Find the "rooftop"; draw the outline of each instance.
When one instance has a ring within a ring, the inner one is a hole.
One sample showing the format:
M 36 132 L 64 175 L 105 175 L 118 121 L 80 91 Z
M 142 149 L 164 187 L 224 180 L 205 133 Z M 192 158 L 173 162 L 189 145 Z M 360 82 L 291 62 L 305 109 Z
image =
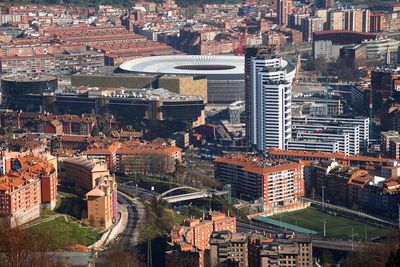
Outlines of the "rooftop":
M 7 81 L 24 82 L 35 82 L 50 81 L 57 80 L 57 77 L 55 76 L 43 74 L 18 74 L 16 75 L 12 75 L 6 76 L 1 78 L 1 80 Z
M 141 58 L 128 61 L 120 65 L 120 69 L 131 72 L 157 74 L 183 74 L 196 75 L 219 74 L 235 74 L 244 75 L 244 57 L 239 56 L 217 55 L 175 55 L 171 56 L 157 56 Z
M 228 156 L 218 157 L 215 160 L 216 163 L 222 163 L 234 165 L 241 166 L 243 171 L 255 173 L 262 175 L 264 175 L 276 172 L 298 168 L 302 167 L 302 163 L 282 163 L 270 161 L 264 158 L 246 155 L 244 154 L 233 154 Z

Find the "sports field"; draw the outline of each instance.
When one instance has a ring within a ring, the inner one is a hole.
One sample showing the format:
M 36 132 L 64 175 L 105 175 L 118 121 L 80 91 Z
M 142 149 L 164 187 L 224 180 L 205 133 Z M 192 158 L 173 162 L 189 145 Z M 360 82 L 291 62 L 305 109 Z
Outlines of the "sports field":
M 333 215 L 311 208 L 305 209 L 288 213 L 283 213 L 272 216 L 270 218 L 295 225 L 313 230 L 323 234 L 323 230 L 324 220 L 326 220 L 326 236 L 344 239 L 349 239 L 353 229 L 354 236 L 354 240 L 360 240 L 364 241 L 367 236 L 367 241 L 375 237 L 387 235 L 388 230 L 380 228 L 343 217 Z

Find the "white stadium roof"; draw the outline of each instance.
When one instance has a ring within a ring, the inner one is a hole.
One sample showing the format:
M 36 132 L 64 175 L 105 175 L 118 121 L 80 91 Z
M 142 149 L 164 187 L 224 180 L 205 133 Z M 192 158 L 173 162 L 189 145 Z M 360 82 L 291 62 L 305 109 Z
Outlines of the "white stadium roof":
M 244 57 L 240 56 L 226 55 L 173 55 L 169 56 L 157 56 L 140 58 L 128 61 L 120 65 L 119 68 L 126 71 L 142 73 L 161 74 L 174 74 L 197 75 L 222 75 L 226 74 L 231 75 L 244 75 Z

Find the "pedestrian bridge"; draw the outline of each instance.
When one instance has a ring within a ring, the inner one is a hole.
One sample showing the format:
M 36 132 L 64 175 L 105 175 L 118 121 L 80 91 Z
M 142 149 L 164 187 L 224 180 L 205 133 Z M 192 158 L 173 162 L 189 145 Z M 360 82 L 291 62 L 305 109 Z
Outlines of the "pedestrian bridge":
M 204 190 L 197 189 L 192 187 L 185 186 L 183 187 L 177 187 L 160 194 L 159 199 L 165 201 L 169 203 L 176 203 L 176 202 L 193 200 L 195 199 L 210 198 L 214 195 L 224 195 L 229 194 L 229 191 Z M 173 192 L 178 190 L 182 190 L 183 189 L 189 189 L 194 191 L 196 192 L 185 193 L 178 195 L 166 196 L 169 194 Z

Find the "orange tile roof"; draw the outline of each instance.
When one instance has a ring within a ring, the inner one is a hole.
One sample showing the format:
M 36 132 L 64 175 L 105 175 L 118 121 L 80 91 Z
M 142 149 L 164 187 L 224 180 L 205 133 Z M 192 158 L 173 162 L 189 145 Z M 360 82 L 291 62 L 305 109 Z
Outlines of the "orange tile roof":
M 328 158 L 345 160 L 352 161 L 367 162 L 386 163 L 389 161 L 396 160 L 394 159 L 384 158 L 380 158 L 364 156 L 347 156 L 343 153 L 336 153 L 318 152 L 290 150 L 281 150 L 276 148 L 272 148 L 268 150 L 268 154 L 271 155 L 279 155 L 291 157 L 298 157 L 321 158 Z
M 90 191 L 85 195 L 88 196 L 100 197 L 105 195 L 105 193 L 98 188 L 96 187 Z
M 12 187 L 5 185 L 7 184 L 0 184 L 0 191 L 4 191 L 12 189 L 10 188 Z
M 281 164 L 274 162 L 269 161 L 263 158 L 250 156 L 241 154 L 234 154 L 229 156 L 217 157 L 214 162 L 227 164 L 234 165 L 242 167 L 242 170 L 245 171 L 262 175 L 293 169 L 300 168 L 304 165 L 300 163 L 283 163 Z

